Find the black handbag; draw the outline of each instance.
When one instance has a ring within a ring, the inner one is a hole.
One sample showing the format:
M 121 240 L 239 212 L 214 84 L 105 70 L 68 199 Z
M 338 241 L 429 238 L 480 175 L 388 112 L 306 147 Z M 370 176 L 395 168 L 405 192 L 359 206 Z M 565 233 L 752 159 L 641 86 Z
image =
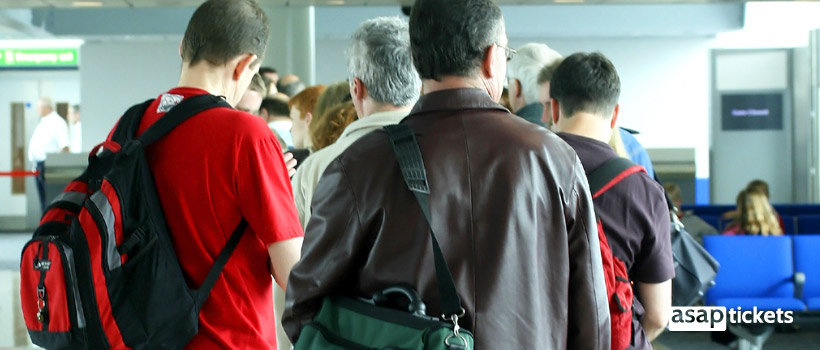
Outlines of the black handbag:
M 336 297 L 326 297 L 321 307 L 312 321 L 304 326 L 294 346 L 295 350 L 377 349 L 474 350 L 474 339 L 470 332 L 460 328 L 457 320 L 465 315 L 452 276 L 430 225 L 430 235 L 434 252 L 434 260 L 439 293 L 443 312 L 440 319 L 425 315 L 426 307 L 416 291 L 410 286 L 393 286 L 374 294 L 371 299 Z M 428 199 L 429 189 L 422 157 L 412 129 L 405 125 L 385 126 L 406 183 L 418 201 L 427 222 L 431 224 Z
M 671 237 L 676 276 L 672 281 L 672 306 L 689 306 L 694 304 L 702 298 L 706 290 L 715 284 L 714 282 L 719 268 L 719 264 L 704 247 L 699 244 L 684 228 L 683 224 L 678 220 L 676 209 L 672 206 L 670 213 L 672 218 L 671 227 Z

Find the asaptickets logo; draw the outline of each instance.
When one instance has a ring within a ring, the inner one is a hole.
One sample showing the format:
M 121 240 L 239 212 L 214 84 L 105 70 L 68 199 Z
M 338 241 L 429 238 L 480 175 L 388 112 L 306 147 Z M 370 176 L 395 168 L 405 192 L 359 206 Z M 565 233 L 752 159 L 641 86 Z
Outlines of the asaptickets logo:
M 764 310 L 759 310 L 755 306 L 751 310 L 740 307 L 728 309 L 724 307 L 673 307 L 672 315 L 670 319 L 669 326 L 669 331 L 726 331 L 728 323 L 735 324 L 783 324 L 794 322 L 793 311 L 784 311 L 778 308 L 776 311 Z

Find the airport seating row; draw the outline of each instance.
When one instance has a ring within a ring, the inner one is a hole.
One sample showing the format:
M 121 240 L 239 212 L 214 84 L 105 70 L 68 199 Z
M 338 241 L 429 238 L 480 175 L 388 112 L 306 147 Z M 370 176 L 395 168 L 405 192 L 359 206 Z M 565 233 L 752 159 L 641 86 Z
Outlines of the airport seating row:
M 704 236 L 704 246 L 721 265 L 714 286 L 707 291 L 705 299 L 707 305 L 750 310 L 756 306 L 758 310 L 807 311 L 820 311 L 820 243 L 820 234 L 785 236 Z

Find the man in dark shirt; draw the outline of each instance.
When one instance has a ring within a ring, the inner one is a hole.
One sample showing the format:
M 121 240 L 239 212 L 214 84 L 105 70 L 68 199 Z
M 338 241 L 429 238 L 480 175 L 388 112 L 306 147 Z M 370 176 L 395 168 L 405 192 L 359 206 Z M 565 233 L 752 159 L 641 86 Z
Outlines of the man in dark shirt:
M 633 345 L 629 348 L 642 349 L 652 348 L 649 342 L 658 336 L 666 326 L 671 312 L 671 279 L 674 273 L 670 236 L 670 217 L 661 186 L 642 172 L 627 177 L 593 201 L 596 213 L 600 218 L 613 255 L 623 261 L 634 284 L 636 295 L 633 325 Z M 614 66 L 607 58 L 600 54 L 577 53 L 566 58 L 557 68 L 550 82 L 551 105 L 554 128 L 562 139 L 575 149 L 587 175 L 617 155 L 607 143 L 616 124 L 619 108 L 620 81 Z

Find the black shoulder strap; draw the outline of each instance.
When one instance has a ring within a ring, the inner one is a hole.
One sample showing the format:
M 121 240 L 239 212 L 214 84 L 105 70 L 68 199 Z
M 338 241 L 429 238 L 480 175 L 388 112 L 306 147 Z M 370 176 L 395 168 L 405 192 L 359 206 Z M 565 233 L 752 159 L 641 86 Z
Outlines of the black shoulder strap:
M 607 161 L 602 165 L 590 172 L 587 176 L 592 197 L 596 198 L 627 177 L 632 174 L 646 171 L 643 167 L 634 163 L 629 159 L 620 157 L 616 157 Z
M 111 140 L 121 145 L 123 145 L 129 141 L 137 131 L 141 120 L 147 109 L 155 99 L 149 99 L 149 100 L 131 107 L 125 112 L 119 121 L 112 135 Z
M 239 224 L 234 231 L 212 266 L 207 275 L 204 281 L 197 292 L 197 309 L 199 310 L 207 299 L 211 290 L 215 284 L 228 260 L 237 246 L 248 226 L 247 222 L 243 217 Z
M 415 196 L 430 227 L 430 232 L 434 253 L 436 274 L 443 315 L 448 317 L 455 315 L 459 317 L 464 313 L 451 273 L 432 229 L 431 215 L 429 209 L 429 188 L 422 156 L 413 130 L 405 124 L 384 126 L 388 134 L 403 176 L 408 187 Z
M 150 126 L 138 139 L 144 147 L 150 145 L 163 137 L 176 127 L 192 117 L 204 111 L 212 108 L 221 107 L 232 108 L 226 101 L 219 97 L 208 94 L 203 94 L 186 98 Z

